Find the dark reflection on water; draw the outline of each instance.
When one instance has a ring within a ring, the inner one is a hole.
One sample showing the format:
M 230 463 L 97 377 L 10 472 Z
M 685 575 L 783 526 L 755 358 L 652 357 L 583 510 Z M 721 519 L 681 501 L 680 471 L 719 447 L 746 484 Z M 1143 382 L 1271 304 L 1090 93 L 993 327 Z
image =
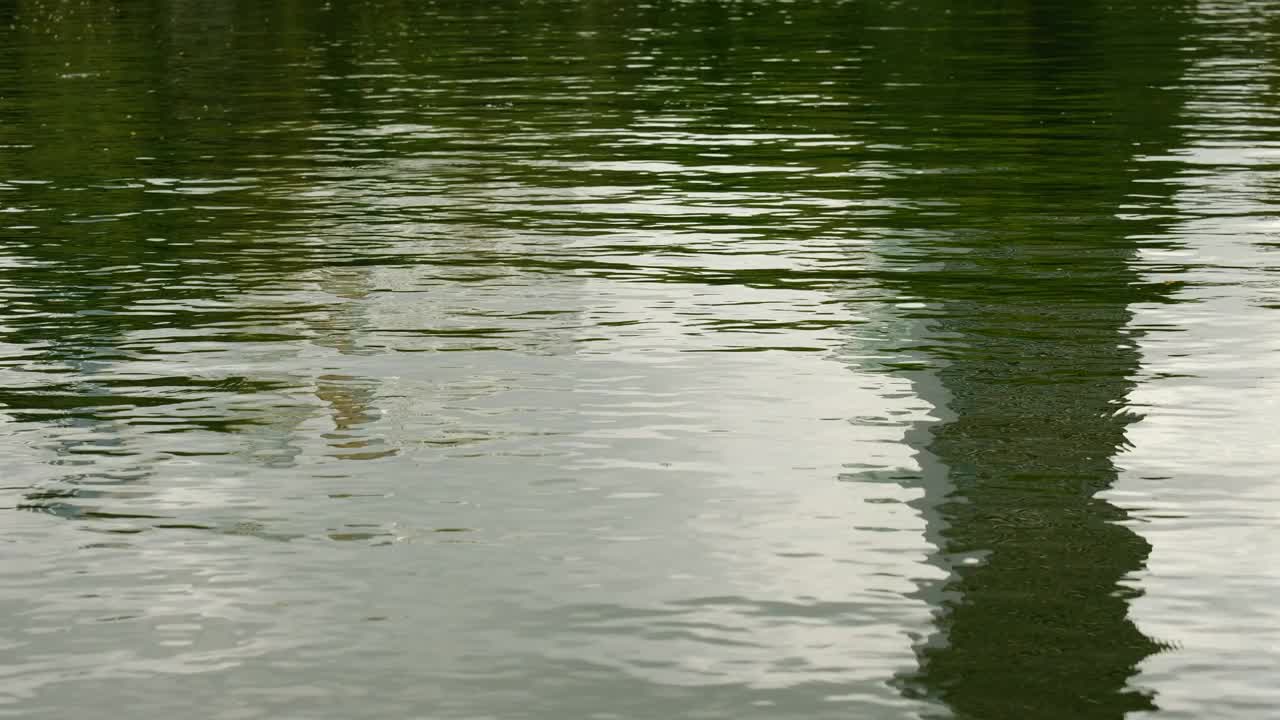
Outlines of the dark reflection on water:
M 1115 718 L 1142 711 L 1187 717 L 1182 674 L 1140 673 L 1180 639 L 1144 629 L 1175 627 L 1198 575 L 1184 540 L 1160 577 L 1146 567 L 1162 550 L 1141 529 L 1159 503 L 1126 485 L 1125 462 L 1147 469 L 1174 455 L 1160 435 L 1186 414 L 1207 366 L 1168 337 L 1206 321 L 1194 311 L 1247 272 L 1204 237 L 1231 231 L 1194 203 L 1237 201 L 1241 159 L 1275 135 L 1259 100 L 1277 73 L 1261 59 L 1242 72 L 1214 74 L 1223 60 L 1273 46 L 1264 2 L 1231 10 L 1186 2 L 651 2 L 23 2 L 0 3 L 0 446 L 8 461 L 0 496 L 8 520 L 0 536 L 0 716 L 57 718 L 109 709 L 145 719 L 205 708 L 209 717 L 646 718 L 650 717 Z M 1225 717 L 1250 717 L 1270 674 L 1207 643 L 1178 650 L 1188 669 L 1205 656 L 1233 669 L 1243 699 L 1217 698 Z M 1227 491 L 1213 497 L 1220 519 L 1247 516 L 1260 533 L 1274 499 L 1254 488 L 1246 513 Z M 1206 487 L 1225 480 L 1184 458 L 1140 479 L 1179 489 L 1181 465 Z M 1202 119 L 1216 97 L 1259 119 L 1232 124 Z M 1262 337 L 1272 305 L 1260 300 L 1233 320 Z M 1220 254 L 1181 265 L 1168 258 L 1191 247 Z M 1263 378 L 1270 350 L 1239 350 Z M 1140 424 L 1134 396 L 1166 419 Z M 1134 621 L 1149 583 L 1164 594 Z M 1226 461 L 1219 476 L 1258 471 Z
M 1127 513 L 1097 496 L 1117 479 L 1116 456 L 1127 447 L 1126 428 L 1138 417 L 1126 408 L 1141 362 L 1129 305 L 1168 300 L 1170 285 L 1145 282 L 1134 264 L 1140 240 L 1163 232 L 1167 221 L 1122 219 L 1125 207 L 1168 205 L 1168 194 L 1152 193 L 1139 157 L 1176 146 L 1181 98 L 1169 90 L 1186 67 L 1179 45 L 1188 34 L 1182 3 L 1121 7 L 1088 3 L 1036 3 L 1001 14 L 958 12 L 949 19 L 957 47 L 943 54 L 950 82 L 965 92 L 911 98 L 930 114 L 943 140 L 918 156 L 919 176 L 886 190 L 914 199 L 945 198 L 946 217 L 900 253 L 902 292 L 920 299 L 937 378 L 918 390 L 946 407 L 952 417 L 931 428 L 924 449 L 939 469 L 923 479 L 938 501 L 942 562 L 950 568 L 936 634 L 920 649 L 921 669 L 906 679 L 907 692 L 942 698 L 957 718 L 1124 718 L 1128 712 L 1155 709 L 1151 693 L 1130 685 L 1140 663 L 1162 646 L 1136 628 L 1128 613 L 1132 573 L 1142 570 L 1151 546 L 1125 523 Z M 907 214 L 887 222 L 885 233 L 920 229 L 920 218 Z M 963 50 L 980 29 L 987 52 L 966 58 Z M 934 57 L 911 69 L 925 78 Z

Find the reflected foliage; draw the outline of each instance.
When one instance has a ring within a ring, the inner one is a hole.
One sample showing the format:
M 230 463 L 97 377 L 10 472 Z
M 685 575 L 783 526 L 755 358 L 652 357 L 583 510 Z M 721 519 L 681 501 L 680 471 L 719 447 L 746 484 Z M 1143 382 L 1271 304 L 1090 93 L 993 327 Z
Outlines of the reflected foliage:
M 943 556 L 954 577 L 945 584 L 937 634 L 920 650 L 921 670 L 907 681 L 908 692 L 941 698 L 959 718 L 1124 718 L 1128 712 L 1154 709 L 1152 698 L 1128 684 L 1140 662 L 1161 647 L 1133 626 L 1126 602 L 1135 594 L 1125 578 L 1143 568 L 1150 546 L 1125 523 L 1125 512 L 1096 497 L 1116 480 L 1116 455 L 1126 448 L 1127 396 L 1140 363 L 1129 305 L 1162 301 L 1170 288 L 1145 284 L 1133 262 L 1142 238 L 1160 234 L 1160 222 L 1123 220 L 1135 208 L 1157 208 L 1170 199 L 1151 191 L 1137 158 L 1177 146 L 1177 112 L 1185 100 L 1172 90 L 1184 69 L 1185 10 L 1178 3 L 1136 4 L 1031 2 L 992 9 L 958 8 L 943 31 L 955 45 L 908 70 L 918 83 L 909 105 L 933 124 L 934 149 L 907 157 L 919 174 L 888 188 L 913 207 L 938 198 L 947 210 L 927 224 L 915 213 L 892 217 L 883 232 L 914 233 L 919 239 L 903 245 L 901 289 L 928 304 L 922 314 L 937 339 L 929 347 L 950 419 L 933 428 L 923 449 L 944 469 L 927 483 L 942 492 Z M 932 58 L 943 58 L 952 93 L 934 93 Z

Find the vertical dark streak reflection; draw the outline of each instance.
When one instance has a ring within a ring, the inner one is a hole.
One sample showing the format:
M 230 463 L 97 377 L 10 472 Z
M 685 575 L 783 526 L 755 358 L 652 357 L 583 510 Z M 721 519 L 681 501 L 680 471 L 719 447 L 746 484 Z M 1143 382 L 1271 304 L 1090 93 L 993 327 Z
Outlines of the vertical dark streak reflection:
M 946 497 L 925 498 L 941 525 L 941 558 L 952 574 L 940 594 L 936 635 L 919 649 L 919 671 L 902 682 L 905 694 L 941 700 L 960 719 L 1043 718 L 1116 718 L 1155 706 L 1152 696 L 1128 685 L 1140 661 L 1161 648 L 1128 617 L 1128 575 L 1143 568 L 1151 546 L 1125 523 L 1126 513 L 1096 496 L 1113 484 L 1132 414 L 1124 408 L 1140 363 L 1129 306 L 1163 299 L 1167 290 L 1144 284 L 1132 264 L 1139 236 L 1159 233 L 1154 221 L 1121 221 L 1126 205 L 1169 202 L 1149 194 L 1136 159 L 1145 151 L 1174 147 L 1180 100 L 1171 89 L 1183 66 L 1184 15 L 1178 3 L 1130 4 L 1028 2 L 1003 4 L 997 12 L 957 7 L 950 32 L 958 61 L 944 69 L 923 64 L 902 71 L 920 86 L 899 96 L 896 113 L 927 117 L 945 138 L 945 152 L 919 145 L 903 159 L 915 172 L 887 189 L 912 207 L 940 199 L 954 210 L 934 220 L 903 212 L 887 220 L 885 232 L 916 235 L 891 261 L 903 271 L 889 283 L 928 307 L 916 314 L 928 325 L 937 387 L 918 384 L 917 391 L 947 412 L 919 448 L 924 466 L 926 488 L 945 489 Z M 938 93 L 938 74 L 948 75 L 965 94 Z M 980 40 L 986 51 L 966 56 L 962 46 Z

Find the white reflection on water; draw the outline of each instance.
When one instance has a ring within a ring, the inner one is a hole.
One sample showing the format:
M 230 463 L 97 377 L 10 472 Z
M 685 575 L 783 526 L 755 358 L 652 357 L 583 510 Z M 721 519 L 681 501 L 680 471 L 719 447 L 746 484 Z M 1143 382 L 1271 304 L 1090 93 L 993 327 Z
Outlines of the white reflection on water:
M 1131 396 L 1133 406 L 1147 417 L 1128 431 L 1134 449 L 1119 460 L 1125 471 L 1110 498 L 1128 509 L 1153 547 L 1147 569 L 1133 580 L 1146 594 L 1132 603 L 1134 619 L 1146 633 L 1178 649 L 1148 658 L 1137 681 L 1158 691 L 1159 717 L 1253 718 L 1267 716 L 1280 705 L 1280 691 L 1258 685 L 1255 678 L 1273 672 L 1280 641 L 1280 613 L 1273 599 L 1280 590 L 1280 541 L 1273 529 L 1280 516 L 1280 484 L 1274 482 L 1280 447 L 1274 440 L 1275 419 L 1280 411 L 1280 334 L 1275 333 L 1278 284 L 1270 271 L 1274 263 L 1274 161 L 1272 143 L 1259 140 L 1259 133 L 1276 127 L 1280 114 L 1264 94 L 1279 70 L 1274 63 L 1254 56 L 1248 49 L 1260 42 L 1274 44 L 1275 36 L 1264 25 L 1273 3 L 1203 3 L 1197 8 L 1212 51 L 1191 65 L 1184 80 L 1193 97 L 1185 112 L 1189 144 L 1181 150 L 1151 161 L 1169 164 L 1178 220 L 1167 235 L 1150 239 L 1154 247 L 1141 253 L 1151 279 L 1183 283 L 1178 304 L 1135 307 L 1134 326 L 1147 331 L 1141 342 L 1145 375 Z

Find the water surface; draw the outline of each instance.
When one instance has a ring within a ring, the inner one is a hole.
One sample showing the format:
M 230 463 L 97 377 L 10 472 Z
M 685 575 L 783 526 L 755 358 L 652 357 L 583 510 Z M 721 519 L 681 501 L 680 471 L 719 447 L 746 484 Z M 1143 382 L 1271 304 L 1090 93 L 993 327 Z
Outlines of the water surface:
M 285 718 L 1267 718 L 1278 705 L 1280 496 L 1272 431 L 1280 410 L 1276 174 L 1280 159 L 1280 7 L 1273 2 L 770 2 L 559 0 L 516 2 L 22 2 L 0 3 L 0 500 L 0 717 L 59 718 L 107 711 L 132 717 Z

